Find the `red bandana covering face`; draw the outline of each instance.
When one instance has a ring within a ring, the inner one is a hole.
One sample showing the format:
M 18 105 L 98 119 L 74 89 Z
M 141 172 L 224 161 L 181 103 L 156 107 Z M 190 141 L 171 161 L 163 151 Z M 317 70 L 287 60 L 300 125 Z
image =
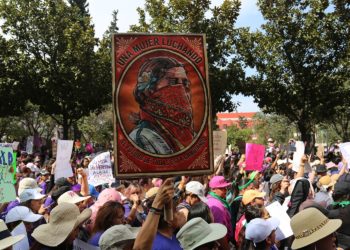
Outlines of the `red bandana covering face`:
M 174 151 L 178 151 L 187 146 L 193 141 L 194 134 L 193 127 L 192 107 L 184 87 L 181 83 L 175 85 L 167 86 L 160 89 L 152 94 L 146 99 L 141 111 L 141 119 L 150 121 L 159 126 L 159 130 L 164 132 L 163 137 L 174 147 Z

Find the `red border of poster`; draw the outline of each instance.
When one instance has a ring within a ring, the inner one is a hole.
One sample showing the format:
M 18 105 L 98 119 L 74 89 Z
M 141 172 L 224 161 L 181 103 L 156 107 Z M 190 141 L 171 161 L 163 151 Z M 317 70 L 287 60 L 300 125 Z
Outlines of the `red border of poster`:
M 213 173 L 213 159 L 211 117 L 211 109 L 205 35 L 201 34 L 158 34 L 122 33 L 113 35 L 113 91 L 115 172 L 117 178 L 132 178 L 146 176 L 196 175 Z M 160 87 L 165 80 L 167 88 Z M 166 70 L 164 65 L 170 65 Z

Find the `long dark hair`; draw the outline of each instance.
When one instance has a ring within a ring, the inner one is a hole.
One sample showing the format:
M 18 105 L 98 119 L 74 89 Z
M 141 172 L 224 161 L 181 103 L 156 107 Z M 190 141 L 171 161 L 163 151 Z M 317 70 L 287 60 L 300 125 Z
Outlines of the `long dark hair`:
M 116 216 L 117 211 L 123 210 L 121 211 L 125 212 L 125 207 L 124 209 L 123 205 L 118 202 L 114 201 L 108 201 L 101 207 L 100 207 L 97 213 L 95 222 L 92 230 L 92 234 L 96 233 L 97 232 L 103 232 L 109 228 L 115 225 L 114 220 Z
M 199 217 L 203 219 L 208 223 L 213 223 L 212 219 L 210 216 L 210 210 L 208 206 L 204 203 L 203 202 L 200 202 L 196 203 L 192 206 L 191 207 L 188 214 L 187 221 L 188 221 L 194 218 Z

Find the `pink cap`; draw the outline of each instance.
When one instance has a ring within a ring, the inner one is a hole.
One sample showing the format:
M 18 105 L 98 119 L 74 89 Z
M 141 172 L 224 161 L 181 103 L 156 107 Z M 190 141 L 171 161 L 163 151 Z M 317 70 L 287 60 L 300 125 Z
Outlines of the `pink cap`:
M 222 176 L 215 176 L 210 180 L 209 185 L 209 187 L 212 188 L 223 188 L 227 187 L 231 185 L 231 183 L 225 181 L 224 177 Z

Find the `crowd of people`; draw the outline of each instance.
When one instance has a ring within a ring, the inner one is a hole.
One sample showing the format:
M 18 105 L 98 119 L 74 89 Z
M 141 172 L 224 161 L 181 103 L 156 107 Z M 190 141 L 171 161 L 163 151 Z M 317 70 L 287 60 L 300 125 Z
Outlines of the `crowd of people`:
M 314 155 L 304 155 L 296 169 L 292 167 L 293 151 L 283 151 L 275 146 L 275 142 L 271 139 L 260 171 L 246 171 L 245 155 L 235 151 L 216 157 L 214 174 L 203 176 L 180 176 L 166 179 L 156 178 L 145 178 L 130 180 L 118 180 L 114 183 L 96 186 L 88 183 L 88 165 L 92 159 L 88 154 L 78 162 L 74 159 L 71 163 L 74 175 L 68 178 L 55 178 L 55 159 L 46 159 L 38 155 L 29 155 L 23 151 L 18 158 L 16 190 L 17 199 L 0 205 L 0 249 L 23 249 L 23 245 L 30 249 L 73 249 L 73 245 L 79 241 L 102 249 L 172 250 L 183 249 L 187 250 L 198 249 L 262 249 L 315 249 L 319 250 L 350 249 L 350 176 L 347 163 L 335 146 L 318 157 Z M 281 237 L 280 226 L 283 221 L 265 208 L 276 201 L 290 218 L 291 235 Z M 21 231 L 17 230 L 21 225 L 25 229 Z

